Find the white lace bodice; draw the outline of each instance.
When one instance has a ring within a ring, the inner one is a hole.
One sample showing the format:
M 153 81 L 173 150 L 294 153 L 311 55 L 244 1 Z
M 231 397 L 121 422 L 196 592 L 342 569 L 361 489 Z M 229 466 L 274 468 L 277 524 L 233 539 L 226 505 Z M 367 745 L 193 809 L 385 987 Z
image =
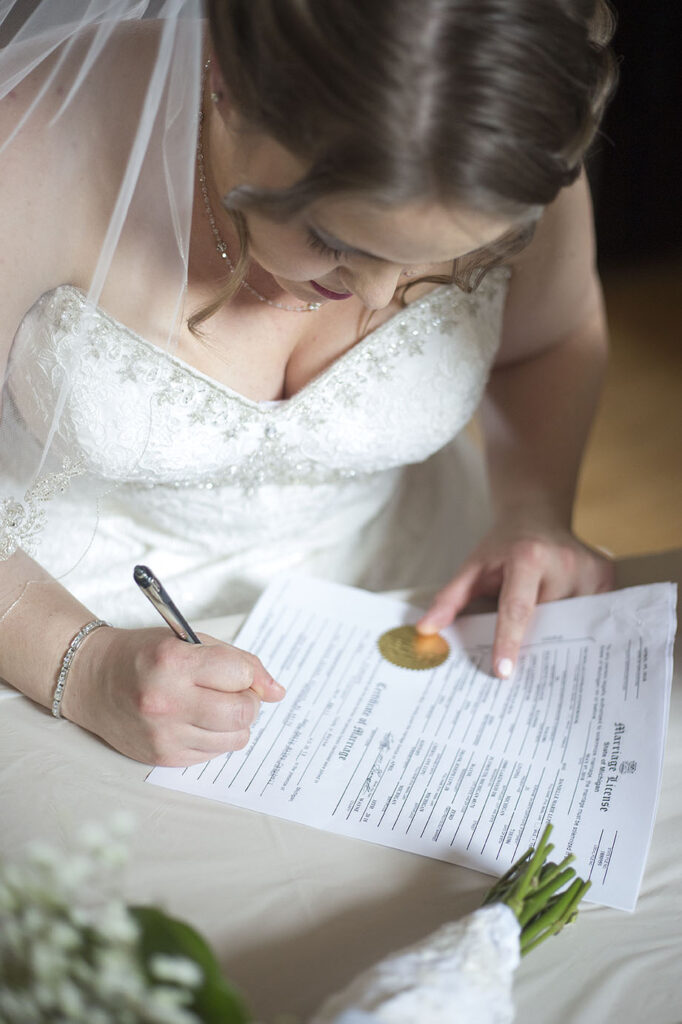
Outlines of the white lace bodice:
M 129 571 L 134 561 L 155 560 L 154 570 L 175 578 L 193 615 L 236 610 L 275 569 L 300 565 L 358 581 L 372 557 L 362 537 L 393 499 L 404 465 L 422 462 L 457 436 L 477 406 L 497 347 L 506 272 L 495 271 L 470 295 L 442 286 L 371 333 L 288 400 L 264 403 L 251 401 L 154 346 L 100 310 L 90 311 L 80 290 L 66 284 L 42 296 L 28 312 L 16 336 L 11 355 L 11 404 L 5 415 L 15 417 L 17 437 L 6 472 L 20 476 L 22 458 L 47 437 L 65 373 L 72 379 L 45 471 L 56 484 L 65 467 L 78 469 L 67 490 L 51 500 L 47 526 L 37 541 L 36 556 L 98 612 L 127 619 L 126 608 L 107 607 L 107 594 L 130 592 Z M 386 541 L 375 536 L 371 548 Z

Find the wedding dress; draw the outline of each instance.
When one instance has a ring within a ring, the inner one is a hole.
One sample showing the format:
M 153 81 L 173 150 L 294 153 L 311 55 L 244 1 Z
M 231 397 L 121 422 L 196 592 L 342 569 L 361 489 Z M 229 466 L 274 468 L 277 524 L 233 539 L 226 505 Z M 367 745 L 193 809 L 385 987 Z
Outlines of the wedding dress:
M 27 461 L 37 461 L 52 423 L 59 423 L 39 478 L 10 518 L 11 535 L 96 614 L 119 626 L 158 624 L 157 617 L 132 584 L 132 567 L 139 562 L 152 566 L 190 620 L 246 610 L 269 579 L 280 570 L 300 571 L 378 590 L 445 582 L 488 523 L 485 480 L 479 451 L 464 430 L 481 397 L 498 344 L 508 271 L 492 270 L 473 294 L 443 285 L 365 337 L 291 398 L 274 402 L 251 401 L 147 341 L 100 309 L 91 309 L 83 293 L 67 283 L 40 296 L 21 322 L 10 351 L 9 397 L 2 412 L 15 444 L 3 455 L 2 475 L 21 481 Z M 74 380 L 66 392 L 61 389 L 66 366 Z M 55 403 L 66 393 L 65 405 L 55 417 Z M 43 523 L 44 504 L 50 504 L 50 517 Z

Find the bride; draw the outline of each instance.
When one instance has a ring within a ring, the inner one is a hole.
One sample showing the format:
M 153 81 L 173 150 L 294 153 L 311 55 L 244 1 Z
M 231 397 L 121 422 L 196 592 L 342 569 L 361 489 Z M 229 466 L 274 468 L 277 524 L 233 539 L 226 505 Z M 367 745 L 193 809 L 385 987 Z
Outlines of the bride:
M 281 700 L 285 692 L 254 656 L 207 637 L 200 647 L 180 643 L 155 620 L 131 584 L 134 563 L 149 562 L 191 620 L 246 609 L 274 572 L 291 568 L 377 589 L 429 584 L 441 587 L 419 628 L 440 629 L 478 594 L 500 595 L 493 660 L 498 676 L 509 677 L 535 603 L 609 588 L 610 564 L 571 535 L 570 524 L 575 481 L 605 359 L 605 329 L 583 159 L 613 81 L 608 15 L 602 0 L 546 0 L 528 5 L 456 0 L 323 0 L 167 0 L 150 8 L 130 0 L 67 7 L 43 0 L 27 18 L 20 3 L 6 5 L 0 64 L 0 361 L 4 373 L 0 456 L 0 676 L 35 701 L 90 730 L 130 757 L 158 764 L 189 765 L 245 745 L 262 700 Z M 480 402 L 487 468 L 465 427 Z

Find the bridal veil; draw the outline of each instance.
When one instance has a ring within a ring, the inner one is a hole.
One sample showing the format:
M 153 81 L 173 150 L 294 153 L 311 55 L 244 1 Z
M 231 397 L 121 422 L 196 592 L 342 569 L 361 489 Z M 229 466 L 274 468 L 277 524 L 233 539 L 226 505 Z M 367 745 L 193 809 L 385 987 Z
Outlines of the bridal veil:
M 50 377 L 51 403 L 27 395 L 26 366 L 12 356 L 21 319 L 3 310 L 0 341 L 3 416 L 0 422 L 0 559 L 8 559 L 19 548 L 31 555 L 36 541 L 49 522 L 51 498 L 83 483 L 88 476 L 88 458 L 74 459 L 68 452 L 65 419 L 79 354 L 88 337 L 88 309 L 94 310 L 105 296 L 112 272 L 128 274 L 131 304 L 145 305 L 162 279 L 165 312 L 155 344 L 173 351 L 186 288 L 204 37 L 203 7 L 200 0 L 0 0 L 0 182 L 20 177 L 21 161 L 41 153 L 43 180 L 57 183 L 42 223 L 54 216 L 60 227 L 59 254 L 51 254 L 48 271 L 40 273 L 45 235 L 31 222 L 24 233 L 20 209 L 11 229 L 0 225 L 0 267 L 10 268 L 31 297 L 24 313 L 46 288 L 75 283 L 85 295 L 85 314 L 60 365 L 41 368 Z M 68 211 L 60 203 L 58 182 L 67 175 L 71 182 L 101 174 L 101 132 L 92 133 L 82 114 L 92 96 L 98 97 L 102 127 L 125 119 L 124 141 L 114 165 L 116 179 L 103 190 L 102 215 L 93 222 L 70 194 Z M 125 33 L 151 31 L 154 40 L 137 111 L 122 111 L 115 71 Z M 17 458 L 19 423 L 14 406 L 19 394 L 32 415 L 32 451 L 23 446 Z M 97 531 L 97 500 L 89 502 L 91 522 L 79 523 L 81 558 Z M 71 251 L 88 247 L 88 280 L 71 281 Z M 22 594 L 0 586 L 0 618 Z M 128 472 L 144 454 L 144 430 L 137 435 L 137 451 L 127 450 Z M 111 479 L 90 479 L 87 485 L 108 494 L 118 485 L 115 473 Z M 32 174 L 26 174 L 26 194 L 19 199 L 29 207 L 38 200 Z M 137 264 L 134 253 L 150 254 Z M 154 382 L 148 383 L 150 409 Z M 64 563 L 62 573 L 73 567 Z

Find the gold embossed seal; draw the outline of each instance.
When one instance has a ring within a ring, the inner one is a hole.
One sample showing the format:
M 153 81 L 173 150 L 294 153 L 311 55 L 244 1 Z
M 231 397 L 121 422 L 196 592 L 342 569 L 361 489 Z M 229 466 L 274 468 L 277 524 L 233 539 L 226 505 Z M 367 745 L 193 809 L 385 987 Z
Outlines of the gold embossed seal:
M 395 665 L 409 669 L 431 669 L 440 665 L 447 659 L 450 649 L 445 639 L 438 634 L 424 635 L 417 632 L 414 626 L 406 625 L 389 630 L 381 635 L 378 641 L 379 650 L 384 658 Z

